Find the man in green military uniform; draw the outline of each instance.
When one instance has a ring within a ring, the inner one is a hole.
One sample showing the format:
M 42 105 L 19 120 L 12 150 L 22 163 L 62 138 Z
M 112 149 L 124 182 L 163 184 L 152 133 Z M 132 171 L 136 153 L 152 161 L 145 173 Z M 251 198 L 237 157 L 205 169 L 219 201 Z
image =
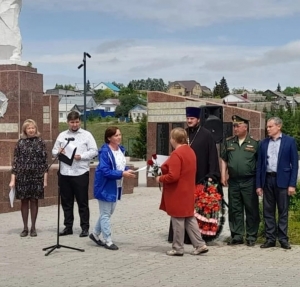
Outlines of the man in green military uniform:
M 249 121 L 238 116 L 235 115 L 232 117 L 234 129 L 234 136 L 227 138 L 223 148 L 221 157 L 222 159 L 221 182 L 223 186 L 228 186 L 229 210 L 229 223 L 231 234 L 231 239 L 228 243 L 228 245 L 232 245 L 243 244 L 245 231 L 244 222 L 244 210 L 246 215 L 246 242 L 248 246 L 254 246 L 256 241 L 259 225 L 259 208 L 258 197 L 256 193 L 255 186 L 256 165 L 259 142 L 253 139 L 248 133 L 249 125 Z M 229 175 L 228 182 L 227 181 L 227 170 Z

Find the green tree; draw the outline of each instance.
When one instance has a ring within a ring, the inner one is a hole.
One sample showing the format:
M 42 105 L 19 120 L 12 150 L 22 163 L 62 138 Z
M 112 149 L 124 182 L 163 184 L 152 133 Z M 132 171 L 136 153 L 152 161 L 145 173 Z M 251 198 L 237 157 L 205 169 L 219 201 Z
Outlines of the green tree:
M 118 83 L 114 81 L 113 80 L 112 84 L 120 89 L 125 87 L 123 83 Z
M 159 78 L 160 79 L 154 78 L 148 78 L 145 80 L 146 79 L 134 80 L 130 81 L 129 83 L 132 87 L 133 89 L 138 90 L 158 91 L 165 91 L 167 90 L 167 86 L 163 79 Z
M 245 90 L 243 89 L 245 88 L 233 88 L 232 90 L 232 94 L 243 94 Z
M 215 83 L 215 87 L 213 89 L 213 97 L 216 98 L 221 98 L 221 87 L 216 81 Z
M 127 117 L 130 109 L 131 109 L 138 104 L 141 104 L 141 101 L 139 97 L 139 93 L 129 87 L 121 89 L 121 90 L 118 97 L 120 102 L 120 105 L 116 108 L 115 115 L 117 117 Z
M 300 150 L 300 111 L 299 109 L 295 110 L 295 114 L 289 106 L 286 111 L 282 107 L 278 110 L 272 109 L 271 110 L 266 112 L 266 117 L 267 121 L 270 117 L 276 116 L 282 119 L 283 123 L 282 132 L 291 136 L 295 138 L 297 145 L 298 150 Z
M 129 82 L 129 83 L 127 87 L 128 90 L 133 91 L 134 89 L 134 84 L 131 82 L 133 81 Z
M 56 83 L 54 90 L 55 89 L 62 89 L 65 87 L 63 85 L 59 84 Z
M 300 87 L 286 87 L 284 91 L 283 90 L 283 94 L 285 94 L 287 96 L 293 96 L 295 94 L 300 94 Z
M 262 111 L 265 113 L 268 113 L 268 111 L 266 106 L 264 106 Z
M 132 152 L 133 156 L 140 158 L 146 159 L 147 149 L 147 116 L 145 115 L 143 115 L 140 122 L 139 123 L 139 129 L 137 137 L 136 136 L 135 141 L 133 144 Z
M 281 87 L 279 83 L 278 84 L 276 91 L 278 92 L 281 92 Z
M 252 89 L 252 91 L 251 92 L 255 94 L 262 94 L 260 95 L 264 94 L 264 91 L 260 90 Z
M 111 98 L 115 98 L 117 97 L 112 90 L 108 89 L 103 90 L 99 89 L 100 90 L 95 90 L 95 99 L 97 103 L 100 103 L 106 100 L 107 99 Z
M 75 90 L 75 86 L 74 86 L 70 84 L 66 85 L 68 84 L 63 85 L 61 84 L 57 84 L 56 82 L 55 89 L 56 89 L 72 90 L 73 91 Z
M 87 91 L 90 91 L 91 89 L 91 85 L 89 80 L 88 79 L 86 86 Z
M 220 93 L 221 98 L 223 98 L 230 94 L 230 93 L 227 83 L 226 78 L 225 80 L 224 75 L 220 81 L 220 89 L 221 95 Z

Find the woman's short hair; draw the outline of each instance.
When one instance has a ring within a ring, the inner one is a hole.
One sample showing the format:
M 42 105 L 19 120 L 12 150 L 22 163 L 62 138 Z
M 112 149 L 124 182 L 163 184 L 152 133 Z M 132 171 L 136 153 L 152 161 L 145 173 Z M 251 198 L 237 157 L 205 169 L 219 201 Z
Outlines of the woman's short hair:
M 116 134 L 118 132 L 116 131 L 120 129 L 119 128 L 115 126 L 110 126 L 112 127 L 108 127 L 105 132 L 104 139 L 105 143 L 109 143 L 110 142 L 108 138 L 109 138 Z
M 35 134 L 38 138 L 40 135 L 40 131 L 39 133 L 37 125 L 35 121 L 31 119 L 26 119 L 28 120 L 25 120 L 22 126 L 22 132 L 20 137 L 23 139 L 28 138 L 28 135 L 26 134 L 26 130 L 29 125 L 33 125 L 36 129 L 36 134 Z
M 182 128 L 178 127 L 171 130 L 170 136 L 176 143 L 181 144 L 186 144 L 188 143 L 187 138 L 187 132 Z

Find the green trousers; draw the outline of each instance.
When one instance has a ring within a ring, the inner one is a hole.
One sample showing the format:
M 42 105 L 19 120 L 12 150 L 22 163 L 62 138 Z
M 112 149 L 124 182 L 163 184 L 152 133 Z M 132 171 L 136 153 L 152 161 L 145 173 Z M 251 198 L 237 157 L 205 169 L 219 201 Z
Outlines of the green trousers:
M 250 178 L 232 179 L 229 178 L 228 184 L 229 186 L 228 190 L 229 206 L 229 225 L 232 239 L 243 240 L 245 232 L 245 221 L 246 223 L 246 240 L 256 240 L 260 221 L 259 214 L 259 206 L 258 197 L 256 193 L 255 182 L 255 176 Z M 246 216 L 246 221 L 244 218 L 244 213 Z

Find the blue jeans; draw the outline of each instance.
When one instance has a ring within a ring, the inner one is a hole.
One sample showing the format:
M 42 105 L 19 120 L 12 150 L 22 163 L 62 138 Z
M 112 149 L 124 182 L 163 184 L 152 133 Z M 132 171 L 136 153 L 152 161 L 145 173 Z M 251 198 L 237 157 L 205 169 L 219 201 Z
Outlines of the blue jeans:
M 116 206 L 117 202 L 109 202 L 98 200 L 100 215 L 96 224 L 94 228 L 94 233 L 99 236 L 102 233 L 104 241 L 110 243 L 112 242 L 111 235 L 111 227 L 110 218 L 114 211 Z

